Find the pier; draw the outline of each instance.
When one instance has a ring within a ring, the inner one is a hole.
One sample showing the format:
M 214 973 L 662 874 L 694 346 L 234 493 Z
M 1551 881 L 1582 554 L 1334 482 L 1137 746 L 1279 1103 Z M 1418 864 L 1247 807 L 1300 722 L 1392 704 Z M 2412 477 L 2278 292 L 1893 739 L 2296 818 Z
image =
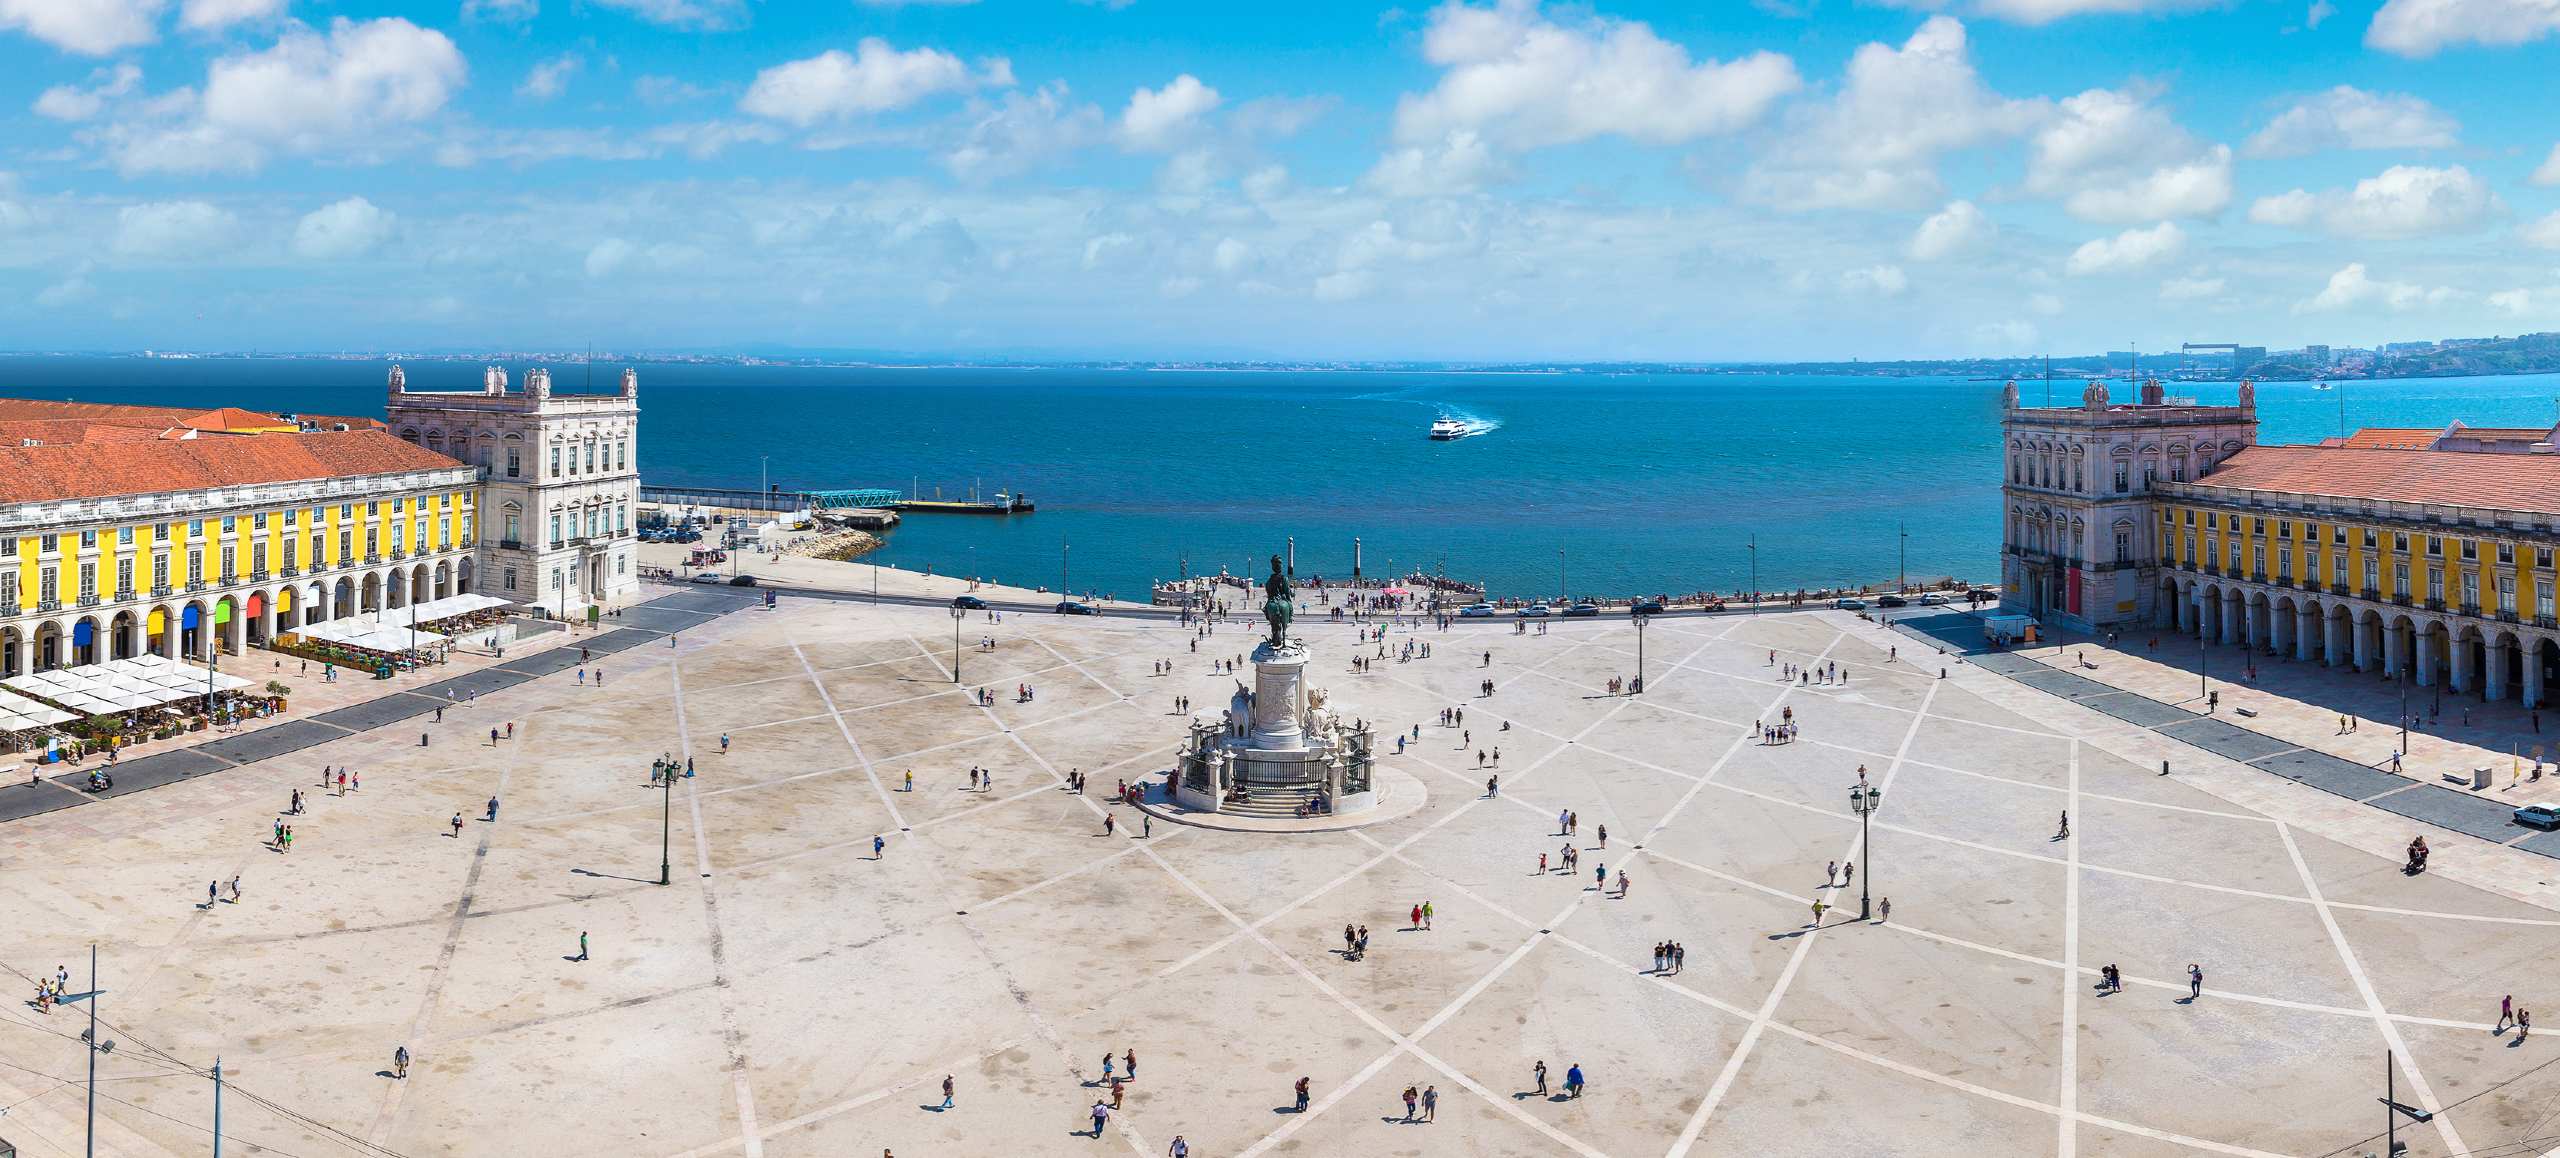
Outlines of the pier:
M 1028 496 L 999 492 L 989 498 L 951 499 L 910 497 L 888 488 L 853 488 L 758 491 L 750 488 L 644 485 L 639 488 L 641 502 L 670 507 L 696 507 L 735 510 L 788 512 L 806 509 L 814 512 L 862 509 L 901 512 L 989 514 L 1031 513 L 1035 508 Z

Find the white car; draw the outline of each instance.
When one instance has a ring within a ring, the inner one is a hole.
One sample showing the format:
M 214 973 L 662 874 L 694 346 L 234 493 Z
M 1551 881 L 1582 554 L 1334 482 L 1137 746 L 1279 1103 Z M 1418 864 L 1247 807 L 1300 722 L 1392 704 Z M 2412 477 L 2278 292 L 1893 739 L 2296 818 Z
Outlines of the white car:
M 716 572 L 708 571 L 703 571 L 692 576 L 690 582 L 704 584 L 716 584 L 724 582 L 723 577 Z
M 1549 616 L 1552 612 L 1548 605 L 1542 603 L 1528 605 L 1515 610 L 1515 616 L 1522 618 L 1541 618 Z
M 1458 613 L 1459 617 L 1474 618 L 1495 616 L 1497 609 L 1489 603 L 1480 603 L 1461 608 Z
M 1940 592 L 1929 592 L 1919 596 L 1917 602 L 1925 606 L 1939 606 L 1946 605 L 1949 601 L 1948 596 Z

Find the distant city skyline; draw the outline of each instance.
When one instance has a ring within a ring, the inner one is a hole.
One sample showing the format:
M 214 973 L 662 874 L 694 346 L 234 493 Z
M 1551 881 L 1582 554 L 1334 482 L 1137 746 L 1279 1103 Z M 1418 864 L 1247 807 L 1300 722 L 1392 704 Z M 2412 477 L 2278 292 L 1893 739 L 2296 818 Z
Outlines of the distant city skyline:
M 2227 342 L 2278 350 L 2560 330 L 2560 133 L 2546 116 L 2560 12 L 2549 0 L 1982 0 L 1216 5 L 1137 0 L 871 0 L 768 6 L 737 0 L 477 0 L 427 5 L 281 0 L 0 0 L 0 55 L 20 78 L 0 99 L 0 346 L 82 350 L 865 349 L 939 355 L 1181 360 L 1885 361 Z

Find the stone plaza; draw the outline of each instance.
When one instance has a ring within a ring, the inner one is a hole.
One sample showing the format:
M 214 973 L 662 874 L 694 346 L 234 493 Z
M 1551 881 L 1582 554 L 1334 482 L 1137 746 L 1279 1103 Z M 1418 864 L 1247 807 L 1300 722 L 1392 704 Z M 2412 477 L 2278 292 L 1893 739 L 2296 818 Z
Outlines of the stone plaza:
M 412 720 L 150 790 L 0 825 L 0 968 L 18 989 L 0 1033 L 0 1134 L 30 1158 L 81 1152 L 84 1004 L 41 1012 L 24 998 L 60 965 L 83 993 L 90 944 L 101 953 L 98 1153 L 155 1157 L 206 1152 L 217 1054 L 227 1082 L 221 1131 L 236 1154 L 1162 1155 L 1178 1134 L 1196 1155 L 2313 1154 L 2380 1152 L 2386 1049 L 2398 1057 L 2397 1098 L 2443 1113 L 2399 1132 L 2415 1154 L 2536 1154 L 2560 1144 L 2560 1068 L 2498 1022 L 2500 996 L 2543 1007 L 2532 969 L 2560 955 L 2560 887 L 2551 861 L 2356 805 L 2024 687 L 1846 612 L 1700 617 L 1625 618 L 1394 626 L 1382 647 L 1309 608 L 1296 626 L 1334 708 L 1380 729 L 1379 766 L 1424 785 L 1422 806 L 1336 832 L 1230 832 L 1155 820 L 1112 799 L 1120 781 L 1163 777 L 1187 731 L 1177 695 L 1213 723 L 1261 629 L 1250 615 L 1198 632 L 1169 618 L 972 612 L 694 589 L 653 602 L 646 643 Z M 1124 1051 L 1139 1064 L 1102 1136 L 1080 1135 Z M 268 839 L 294 789 L 309 796 L 288 854 Z M 1848 796 L 1861 771 L 1885 797 L 1863 833 Z M 2422 832 L 2436 852 L 2429 873 L 2403 875 L 2398 850 Z M 1405 1089 L 1437 1089 L 1435 1120 L 1406 1122 Z M 1652 947 L 1668 939 L 1694 968 L 1655 974 Z M 357 769 L 361 791 L 319 787 L 323 766 Z M 1889 919 L 1858 919 L 1861 887 L 1893 902 Z M 206 885 L 238 876 L 244 899 L 207 904 Z M 1345 924 L 1372 930 L 1365 959 L 1344 954 Z M 1568 809 L 1580 865 L 1559 871 Z M 655 759 L 694 773 L 653 788 Z M 1846 680 L 1781 678 L 1835 663 Z M 1792 715 L 1792 743 L 1754 736 Z

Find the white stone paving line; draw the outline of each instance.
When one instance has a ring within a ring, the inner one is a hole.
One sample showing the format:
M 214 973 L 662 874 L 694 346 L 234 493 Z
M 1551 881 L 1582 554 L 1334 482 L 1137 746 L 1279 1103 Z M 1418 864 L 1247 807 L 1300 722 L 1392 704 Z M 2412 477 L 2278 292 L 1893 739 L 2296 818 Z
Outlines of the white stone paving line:
M 855 758 L 861 765 L 892 821 L 902 832 L 908 828 L 906 820 L 877 774 L 870 759 L 814 667 L 798 643 L 794 641 L 789 643 L 794 657 L 800 664 Z
M 2383 1039 L 2392 1050 L 2420 1106 L 2434 1114 L 2433 1122 L 2449 1154 L 2467 1153 L 2467 1148 L 2411 1053 L 2396 1024 L 2385 1009 L 2340 925 L 2335 919 L 2293 837 L 2290 826 L 2280 825 L 2278 830 L 2311 901 L 2336 950 Z
M 2078 1006 L 2082 984 L 2079 961 L 2081 923 L 2080 886 L 2080 839 L 2075 836 L 2065 842 L 2069 867 L 2066 874 L 2064 948 L 2061 976 L 2060 1063 L 2058 1107 L 2058 1153 L 2061 1158 L 2076 1158 L 2077 1141 L 2078 1031 Z M 2080 744 L 2072 739 L 2068 748 L 2069 813 L 2080 812 Z
M 719 915 L 706 829 L 700 808 L 701 796 L 696 780 L 685 781 L 701 886 L 714 970 L 714 994 L 717 1001 L 723 1041 L 729 1055 L 731 1079 L 741 1126 L 744 1153 L 750 1158 L 761 1158 L 763 1152 L 742 1032 L 738 1026 L 735 1003 L 730 997 L 733 981 L 726 954 L 725 939 Z M 682 758 L 692 759 L 692 747 L 685 714 L 681 659 L 668 665 Z
M 1763 1031 L 1775 1020 L 1774 1015 L 1824 928 L 1818 919 L 1796 945 L 1777 980 L 1684 1129 L 1666 1153 L 1666 1158 L 1681 1158 L 1693 1148 L 1748 1059 Z M 1876 782 L 1877 787 L 1889 790 L 1909 749 L 1927 718 L 1926 706 L 1937 694 L 1938 684 L 1932 683 L 1919 713 L 1914 715 L 1896 756 Z M 1860 856 L 1865 835 L 1862 831 L 1850 839 L 1841 859 L 1854 862 Z M 1721 762 L 1693 787 L 1689 796 L 1683 798 L 1682 807 L 1712 780 Z M 1836 894 L 1838 885 L 1826 883 L 1825 894 Z M 1740 750 L 1743 739 L 1739 737 L 1727 755 Z M 1679 811 L 1677 807 L 1663 819 L 1665 825 Z M 1847 638 L 1845 634 L 1835 637 L 1832 646 Z

